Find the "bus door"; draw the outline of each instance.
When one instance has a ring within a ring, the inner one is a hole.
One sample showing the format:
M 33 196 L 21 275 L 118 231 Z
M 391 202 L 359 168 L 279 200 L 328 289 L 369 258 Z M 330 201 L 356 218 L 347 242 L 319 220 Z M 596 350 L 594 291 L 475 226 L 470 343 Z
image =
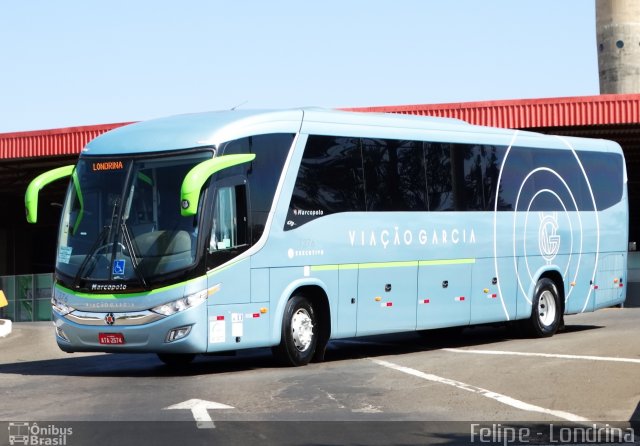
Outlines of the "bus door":
M 356 335 L 357 313 L 358 279 L 358 264 L 339 265 L 338 288 L 339 286 L 337 324 L 336 330 L 332 329 L 332 335 L 339 337 L 351 337 Z
M 431 329 L 454 326 L 469 325 L 471 304 L 470 288 L 473 264 L 453 261 L 421 261 L 418 274 L 417 325 L 417 329 Z
M 219 267 L 232 261 L 250 246 L 250 238 L 248 220 L 248 201 L 246 186 L 244 178 L 233 177 L 216 182 L 214 192 L 211 231 L 207 248 L 207 270 L 214 270 Z M 232 268 L 223 268 L 217 272 L 212 272 L 208 277 L 209 289 L 215 291 L 215 295 L 211 297 L 210 303 L 221 304 L 233 304 L 250 303 L 251 297 L 250 282 L 246 279 L 250 274 L 250 263 L 248 259 L 234 264 Z
M 417 265 L 412 262 L 394 262 L 381 264 L 360 264 L 358 275 L 357 336 L 391 332 L 408 331 L 415 330 L 416 295 L 417 289 Z

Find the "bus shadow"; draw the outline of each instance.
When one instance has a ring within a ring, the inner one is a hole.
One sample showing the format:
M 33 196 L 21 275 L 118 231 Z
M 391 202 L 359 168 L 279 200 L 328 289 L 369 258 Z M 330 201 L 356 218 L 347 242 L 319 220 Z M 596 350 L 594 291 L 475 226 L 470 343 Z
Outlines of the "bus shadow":
M 121 377 L 131 377 L 136 378 L 210 375 L 282 367 L 272 356 L 269 348 L 240 351 L 233 355 L 201 355 L 191 364 L 178 368 L 166 366 L 153 354 L 98 354 L 87 356 L 72 356 L 65 358 L 18 362 L 7 364 L 0 364 L 0 374 L 14 374 L 32 376 Z M 432 330 L 419 334 L 414 332 L 382 335 L 338 340 L 331 341 L 326 349 L 325 362 L 332 362 L 392 355 L 399 355 L 457 347 L 470 347 L 495 344 L 517 339 L 522 339 L 522 335 L 511 326 L 481 326 L 464 329 L 461 333 L 452 334 L 450 330 Z M 602 328 L 598 326 L 588 325 L 572 325 L 567 327 L 558 335 Z
M 199 356 L 190 364 L 179 368 L 166 366 L 159 360 L 155 354 L 101 354 L 35 361 L 24 361 L 8 364 L 0 364 L 0 374 L 16 374 L 30 376 L 62 376 L 85 377 L 111 377 L 134 378 L 210 375 L 259 369 L 279 367 L 271 355 L 269 350 L 261 349 L 265 351 L 246 351 L 250 353 L 236 356 Z
M 516 326 L 503 324 L 499 325 L 476 326 L 458 330 L 447 329 L 429 330 L 419 333 L 412 332 L 332 341 L 329 345 L 324 361 L 334 361 L 413 353 L 424 351 L 433 351 L 445 348 L 475 347 L 499 344 L 508 341 L 526 339 Z M 588 325 L 569 325 L 564 328 L 555 336 L 603 328 L 602 326 Z

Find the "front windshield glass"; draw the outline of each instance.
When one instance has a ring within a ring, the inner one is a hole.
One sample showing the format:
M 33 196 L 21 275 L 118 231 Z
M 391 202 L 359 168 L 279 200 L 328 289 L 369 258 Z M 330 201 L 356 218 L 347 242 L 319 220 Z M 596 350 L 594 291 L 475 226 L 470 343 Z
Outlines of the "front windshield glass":
M 196 258 L 197 218 L 180 216 L 180 189 L 183 178 L 192 167 L 212 156 L 211 151 L 193 154 L 167 157 L 125 159 L 81 158 L 73 174 L 63 211 L 58 243 L 57 270 L 71 280 L 74 287 L 103 291 L 122 289 L 114 286 L 114 282 L 133 282 L 142 287 L 160 276 L 193 266 Z M 111 285 L 99 285 L 108 281 Z

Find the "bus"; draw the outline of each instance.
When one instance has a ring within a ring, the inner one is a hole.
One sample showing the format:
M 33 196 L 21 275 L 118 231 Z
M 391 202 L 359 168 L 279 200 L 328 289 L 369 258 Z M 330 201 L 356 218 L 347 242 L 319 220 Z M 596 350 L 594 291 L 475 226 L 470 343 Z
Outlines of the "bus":
M 38 191 L 53 181 L 68 178 L 68 188 L 60 222 L 52 302 L 56 341 L 64 352 L 154 352 L 168 365 L 188 364 L 196 355 L 269 347 L 283 363 L 298 366 L 323 359 L 329 340 L 381 334 L 515 322 L 535 337 L 552 336 L 563 323 L 563 316 L 621 304 L 625 298 L 628 227 L 627 175 L 621 147 L 613 142 L 476 126 L 454 119 L 313 109 L 273 111 L 235 110 L 176 116 L 127 125 L 105 133 L 85 145 L 76 164 L 51 170 L 33 180 L 25 195 L 28 222 L 37 222 Z

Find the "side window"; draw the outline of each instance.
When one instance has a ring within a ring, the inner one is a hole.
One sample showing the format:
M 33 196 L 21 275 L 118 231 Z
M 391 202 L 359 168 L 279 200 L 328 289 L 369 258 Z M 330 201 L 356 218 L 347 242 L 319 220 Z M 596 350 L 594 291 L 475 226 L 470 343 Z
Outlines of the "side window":
M 510 211 L 526 209 L 530 200 L 534 193 L 534 187 L 533 182 L 530 177 L 527 181 L 526 178 L 533 169 L 534 164 L 531 150 L 526 148 L 518 147 L 512 147 L 506 160 L 502 173 L 499 194 L 498 210 L 506 211 Z M 515 209 L 517 204 L 519 209 Z
M 463 150 L 464 156 L 464 193 L 466 198 L 465 209 L 471 211 L 494 210 L 496 192 L 501 160 L 503 155 L 503 149 L 494 146 L 470 145 L 465 145 Z
M 218 251 L 233 249 L 248 245 L 246 205 L 246 192 L 244 184 L 236 186 L 227 186 L 217 188 L 215 198 L 212 229 L 209 246 L 209 252 L 212 253 Z
M 429 208 L 430 211 L 449 211 L 455 209 L 454 202 L 452 175 L 451 154 L 453 145 L 449 143 L 427 142 L 423 144 L 425 148 L 427 189 Z
M 321 216 L 335 213 L 365 210 L 363 172 L 360 143 L 359 138 L 323 136 L 309 136 L 300 166 L 289 208 L 285 230 L 290 230 Z
M 582 163 L 590 182 L 598 210 L 604 210 L 620 202 L 623 192 L 623 159 L 621 155 L 616 153 L 607 153 L 580 151 L 578 155 Z
M 422 142 L 376 139 L 362 139 L 362 147 L 367 211 L 426 211 L 426 183 Z
M 256 157 L 252 163 L 225 169 L 225 175 L 229 177 L 240 175 L 245 175 L 248 181 L 249 193 L 251 204 L 251 229 L 252 243 L 256 243 L 263 233 L 274 199 L 277 186 L 283 171 L 284 165 L 295 135 L 278 133 L 259 135 L 243 138 L 226 143 L 221 149 L 224 155 L 232 154 L 255 153 Z

